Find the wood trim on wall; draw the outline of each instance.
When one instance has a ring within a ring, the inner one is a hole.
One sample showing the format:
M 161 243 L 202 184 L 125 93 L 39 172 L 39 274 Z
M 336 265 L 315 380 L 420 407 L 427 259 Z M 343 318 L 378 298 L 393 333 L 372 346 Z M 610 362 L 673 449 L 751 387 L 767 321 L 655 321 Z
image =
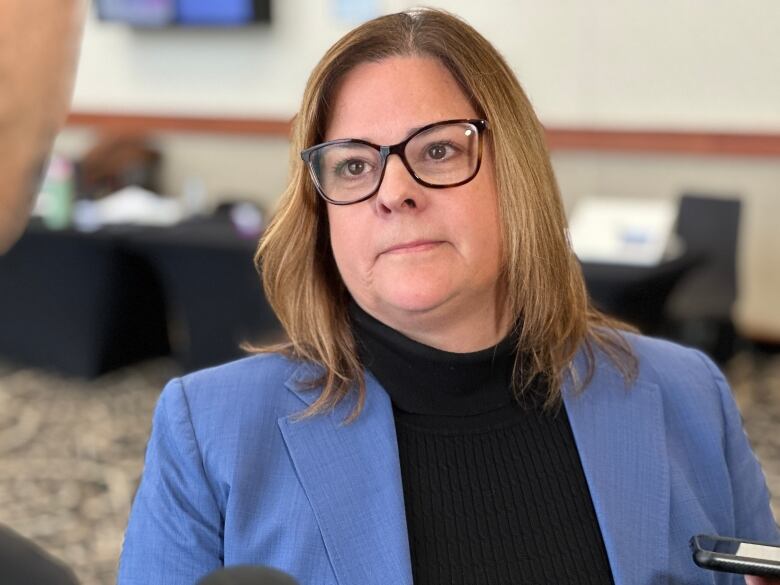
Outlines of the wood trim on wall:
M 210 133 L 221 134 L 289 137 L 291 128 L 291 122 L 283 119 L 271 119 L 177 116 L 140 114 L 109 114 L 89 112 L 74 112 L 69 115 L 67 122 L 68 126 L 92 127 L 107 133 L 136 134 L 149 134 L 165 132 Z
M 646 130 L 609 130 L 551 127 L 546 129 L 548 144 L 552 151 L 583 151 L 648 152 L 699 155 L 723 155 L 780 157 L 780 134 L 668 131 Z M 68 119 L 67 125 L 77 127 L 92 127 L 107 133 L 150 134 L 164 132 L 183 132 L 282 137 L 290 137 L 291 121 L 281 119 L 175 116 L 156 115 L 112 114 L 89 112 L 73 112 Z
M 547 128 L 547 138 L 550 149 L 554 151 L 570 150 L 673 153 L 677 154 L 759 156 L 775 157 L 780 156 L 780 134 L 662 131 L 634 130 L 606 130 L 566 128 Z

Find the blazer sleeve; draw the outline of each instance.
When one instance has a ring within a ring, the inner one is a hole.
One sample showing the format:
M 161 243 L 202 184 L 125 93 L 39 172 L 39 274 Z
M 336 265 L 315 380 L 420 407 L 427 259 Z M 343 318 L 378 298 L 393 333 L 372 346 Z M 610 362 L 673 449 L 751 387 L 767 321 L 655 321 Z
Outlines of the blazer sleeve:
M 724 419 L 726 440 L 725 453 L 730 478 L 734 504 L 735 524 L 736 534 L 730 536 L 773 543 L 780 543 L 780 531 L 774 519 L 770 505 L 770 496 L 761 467 L 751 448 L 748 438 L 744 430 L 742 419 L 734 400 L 732 392 L 723 375 L 710 359 L 700 354 L 711 374 L 719 390 Z
M 223 520 L 216 498 L 210 487 L 192 423 L 186 395 L 181 380 L 175 379 L 165 387 L 158 402 L 153 419 L 151 436 L 147 448 L 144 473 L 132 507 L 119 564 L 118 585 L 144 584 L 191 585 L 205 574 L 223 565 L 223 550 L 222 546 Z

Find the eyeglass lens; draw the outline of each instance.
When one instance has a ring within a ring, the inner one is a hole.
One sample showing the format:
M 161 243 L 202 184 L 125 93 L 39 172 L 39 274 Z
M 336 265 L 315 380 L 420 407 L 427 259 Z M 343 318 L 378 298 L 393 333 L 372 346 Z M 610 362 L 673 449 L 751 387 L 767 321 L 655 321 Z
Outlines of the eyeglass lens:
M 479 140 L 477 128 L 471 123 L 454 123 L 434 126 L 415 135 L 409 140 L 404 149 L 404 157 L 417 179 L 434 186 L 449 186 L 468 180 L 475 173 L 479 159 Z M 313 153 L 311 164 L 323 193 L 330 199 L 341 202 L 355 201 L 375 191 L 382 177 L 384 162 L 378 150 L 365 144 L 345 142 L 327 145 Z

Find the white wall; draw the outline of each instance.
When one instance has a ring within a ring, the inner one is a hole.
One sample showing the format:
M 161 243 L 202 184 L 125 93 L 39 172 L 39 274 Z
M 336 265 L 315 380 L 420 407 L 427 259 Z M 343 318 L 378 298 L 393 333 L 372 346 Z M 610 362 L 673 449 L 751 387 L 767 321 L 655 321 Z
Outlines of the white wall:
M 568 0 L 430 0 L 427 4 L 446 8 L 466 18 L 501 50 L 520 77 L 544 123 L 587 126 L 691 128 L 731 130 L 780 131 L 780 3 L 776 0 L 622 0 L 589 0 L 581 3 Z M 275 0 L 272 26 L 241 30 L 185 30 L 141 31 L 89 19 L 75 97 L 75 110 L 128 110 L 161 113 L 267 116 L 291 116 L 296 109 L 308 73 L 326 48 L 353 25 L 335 17 L 336 0 Z M 404 0 L 376 0 L 384 12 L 406 9 L 418 3 Z

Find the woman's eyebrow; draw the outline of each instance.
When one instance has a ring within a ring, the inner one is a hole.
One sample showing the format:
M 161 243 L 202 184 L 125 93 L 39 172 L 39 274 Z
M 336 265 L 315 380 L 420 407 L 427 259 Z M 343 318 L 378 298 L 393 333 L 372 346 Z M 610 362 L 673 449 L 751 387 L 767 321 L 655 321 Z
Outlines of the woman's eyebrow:
M 429 124 L 424 124 L 419 126 L 408 129 L 407 132 L 402 140 L 398 142 L 402 142 Z M 358 138 L 360 139 L 369 142 L 373 143 L 374 142 L 367 138 Z
M 365 136 L 349 136 L 351 137 L 338 138 L 332 139 L 325 142 L 329 142 L 339 140 L 359 140 L 371 143 L 372 144 L 378 144 L 369 138 Z M 429 125 L 428 123 L 419 126 L 413 127 L 407 130 L 403 140 L 399 141 L 401 142 L 414 134 L 423 128 Z
M 405 138 L 408 138 L 429 124 L 425 124 L 417 127 L 414 127 L 408 130 L 406 135 Z

